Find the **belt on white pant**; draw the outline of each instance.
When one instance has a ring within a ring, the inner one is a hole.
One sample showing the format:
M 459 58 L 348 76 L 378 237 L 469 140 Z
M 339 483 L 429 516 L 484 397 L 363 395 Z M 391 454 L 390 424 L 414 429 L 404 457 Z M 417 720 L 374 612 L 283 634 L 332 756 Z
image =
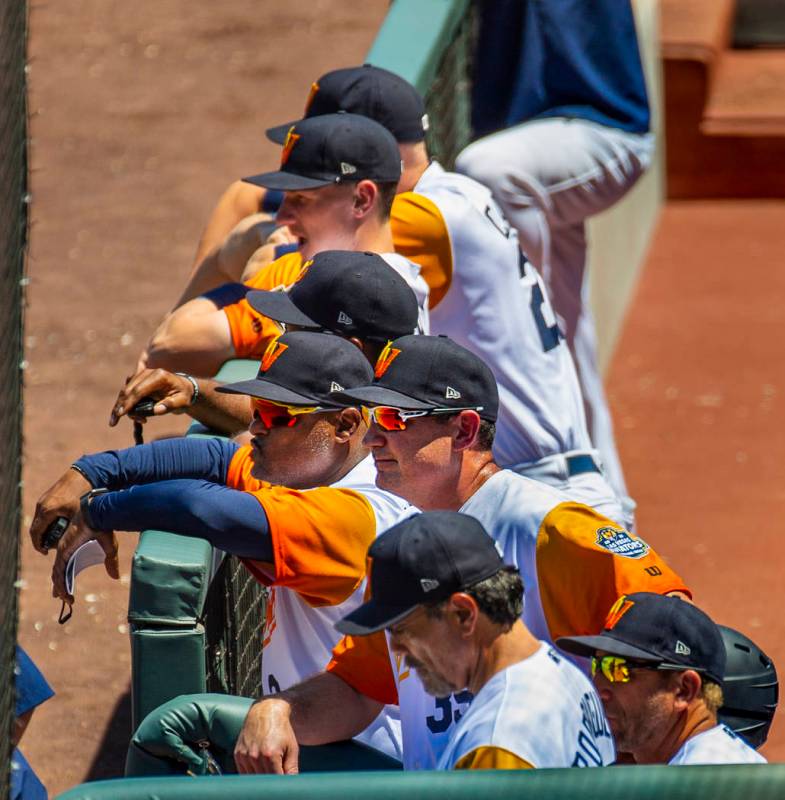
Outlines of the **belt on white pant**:
M 510 467 L 511 470 L 523 474 L 537 473 L 540 469 L 547 471 L 549 467 L 560 467 L 570 477 L 581 474 L 593 472 L 602 474 L 601 462 L 597 451 L 570 451 L 545 457 L 536 462 L 524 462 Z

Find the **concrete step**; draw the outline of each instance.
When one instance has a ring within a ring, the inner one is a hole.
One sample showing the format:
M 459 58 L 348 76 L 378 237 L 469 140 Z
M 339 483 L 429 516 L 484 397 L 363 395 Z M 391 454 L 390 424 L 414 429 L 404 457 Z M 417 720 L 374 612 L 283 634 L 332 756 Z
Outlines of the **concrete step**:
M 736 0 L 661 0 L 661 50 L 663 62 L 667 179 L 668 198 L 720 198 L 785 197 L 785 51 L 732 51 L 729 47 Z
M 701 131 L 706 134 L 718 136 L 785 136 L 785 50 L 760 50 L 742 51 L 726 50 L 718 59 L 701 124 Z

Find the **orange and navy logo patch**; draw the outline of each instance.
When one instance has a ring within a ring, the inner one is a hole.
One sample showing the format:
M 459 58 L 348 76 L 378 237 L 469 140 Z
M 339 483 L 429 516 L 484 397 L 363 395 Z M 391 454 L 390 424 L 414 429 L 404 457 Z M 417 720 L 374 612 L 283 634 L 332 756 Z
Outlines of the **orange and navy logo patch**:
M 262 358 L 261 365 L 261 371 L 265 373 L 289 346 L 276 339 L 269 344 Z
M 596 545 L 618 556 L 635 559 L 640 559 L 649 553 L 649 545 L 638 536 L 621 528 L 606 526 L 596 530 Z
M 604 628 L 608 630 L 612 630 L 622 617 L 636 604 L 623 595 L 616 601 L 609 611 L 604 624 Z
M 283 146 L 281 158 L 281 167 L 283 167 L 287 162 L 294 146 L 301 137 L 299 134 L 294 133 L 294 126 L 292 126 L 287 133 Z
M 392 341 L 389 341 L 380 354 L 375 366 L 374 374 L 377 379 L 382 377 L 396 357 L 400 354 L 401 350 L 392 347 Z
M 307 116 L 309 110 L 320 88 L 318 82 L 313 82 L 310 89 L 309 95 L 306 101 L 304 113 L 304 116 Z

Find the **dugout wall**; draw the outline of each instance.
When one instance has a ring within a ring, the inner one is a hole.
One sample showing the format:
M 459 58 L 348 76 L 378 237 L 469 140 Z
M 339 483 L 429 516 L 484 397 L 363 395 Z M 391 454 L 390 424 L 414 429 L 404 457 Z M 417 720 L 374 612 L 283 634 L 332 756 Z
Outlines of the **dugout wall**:
M 0 0 L 0 343 L 0 473 L 0 650 L 0 798 L 8 795 L 12 729 L 15 703 L 13 674 L 17 619 L 16 589 L 21 498 L 22 385 L 23 350 L 22 345 L 24 259 L 27 231 L 26 85 L 25 74 L 26 36 L 26 0 Z

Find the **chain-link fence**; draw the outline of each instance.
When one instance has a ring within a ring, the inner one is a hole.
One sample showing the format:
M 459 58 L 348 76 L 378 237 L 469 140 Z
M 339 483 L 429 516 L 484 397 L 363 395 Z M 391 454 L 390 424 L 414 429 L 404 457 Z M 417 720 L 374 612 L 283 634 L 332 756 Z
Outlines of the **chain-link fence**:
M 226 556 L 210 584 L 205 604 L 206 662 L 206 682 L 208 691 L 256 698 L 262 695 L 261 676 L 263 631 L 266 591 L 250 574 L 237 558 Z
M 472 54 L 475 32 L 475 14 L 470 6 L 451 39 L 444 43 L 438 42 L 439 48 L 444 45 L 436 74 L 427 89 L 420 88 L 423 93 L 430 124 L 427 140 L 430 154 L 436 158 L 448 169 L 452 169 L 456 156 L 471 141 L 471 74 Z
M 20 519 L 21 442 L 22 398 L 21 386 L 22 336 L 22 284 L 27 225 L 26 212 L 26 99 L 25 86 L 26 0 L 0 0 L 0 343 L 0 481 L 0 656 L 0 797 L 7 797 L 12 729 L 15 702 L 13 673 L 16 630 L 16 612 L 17 544 Z

